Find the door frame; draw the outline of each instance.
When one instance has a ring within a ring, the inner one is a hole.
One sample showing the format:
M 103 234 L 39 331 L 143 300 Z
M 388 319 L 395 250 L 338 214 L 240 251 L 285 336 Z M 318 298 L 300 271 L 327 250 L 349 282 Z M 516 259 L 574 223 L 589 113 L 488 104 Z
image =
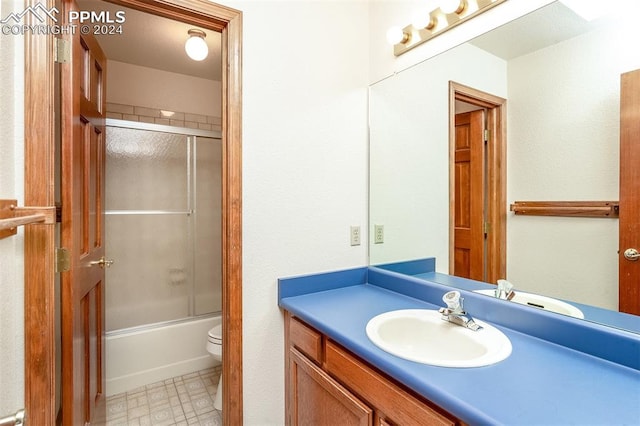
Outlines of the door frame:
M 242 92 L 241 87 L 242 65 L 242 12 L 205 0 L 108 0 L 113 3 L 214 30 L 222 33 L 223 78 L 222 85 L 223 192 L 222 201 L 223 214 L 222 237 L 223 250 L 222 277 L 223 367 L 223 424 L 228 425 L 242 424 L 243 407 L 242 388 L 242 136 Z M 25 390 L 25 408 L 30 424 L 54 425 L 56 416 L 55 381 L 56 344 L 55 331 L 55 225 L 44 225 L 25 226 L 24 243 Z M 25 84 L 24 143 L 25 147 L 24 198 L 25 205 L 55 207 L 55 112 L 56 94 L 54 86 L 54 35 L 35 35 L 27 33 L 25 37 Z M 55 0 L 25 0 L 25 7 L 42 5 L 50 9 L 55 6 Z M 34 18 L 28 14 L 26 18 L 29 25 Z
M 490 133 L 490 139 L 486 146 L 487 152 L 487 169 L 486 173 L 488 198 L 486 219 L 490 226 L 487 236 L 486 282 L 494 283 L 501 278 L 506 278 L 506 217 L 507 213 L 506 192 L 506 99 L 455 82 L 450 80 L 449 85 L 449 270 L 454 271 L 455 195 L 455 101 L 458 100 L 483 107 L 487 110 L 487 128 Z

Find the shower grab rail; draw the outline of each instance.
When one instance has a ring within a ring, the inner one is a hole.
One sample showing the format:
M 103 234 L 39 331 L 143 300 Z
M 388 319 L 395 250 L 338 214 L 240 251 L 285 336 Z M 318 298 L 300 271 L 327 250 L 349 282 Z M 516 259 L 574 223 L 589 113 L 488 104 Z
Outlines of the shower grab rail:
M 17 234 L 17 227 L 37 223 L 52 224 L 56 224 L 56 207 L 17 207 L 17 200 L 4 199 L 0 201 L 0 239 L 8 237 Z
M 25 410 L 21 409 L 14 414 L 10 415 L 0 418 L 0 426 L 18 426 L 26 424 L 25 419 Z

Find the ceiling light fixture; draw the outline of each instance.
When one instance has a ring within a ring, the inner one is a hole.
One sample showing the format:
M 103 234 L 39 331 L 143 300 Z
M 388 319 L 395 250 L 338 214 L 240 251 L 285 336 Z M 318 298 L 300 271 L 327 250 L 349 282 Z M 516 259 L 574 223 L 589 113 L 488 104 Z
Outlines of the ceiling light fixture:
M 205 59 L 208 55 L 208 47 L 205 40 L 206 35 L 204 31 L 196 29 L 189 29 L 188 32 L 189 37 L 185 43 L 185 50 L 188 56 L 192 59 L 196 61 L 201 61 Z

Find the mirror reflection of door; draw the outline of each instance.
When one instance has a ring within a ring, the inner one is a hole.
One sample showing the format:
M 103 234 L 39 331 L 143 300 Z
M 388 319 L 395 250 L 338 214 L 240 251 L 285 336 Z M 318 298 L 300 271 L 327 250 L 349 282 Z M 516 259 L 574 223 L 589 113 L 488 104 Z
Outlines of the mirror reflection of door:
M 454 266 L 453 275 L 461 277 L 484 281 L 486 276 L 485 269 L 485 234 L 484 230 L 485 216 L 485 148 L 485 112 L 483 108 L 468 112 L 455 114 L 455 145 L 454 166 L 455 170 L 454 225 Z M 474 107 L 473 105 L 462 103 L 462 106 Z
M 450 152 L 449 177 L 450 181 L 449 202 L 449 273 L 456 276 L 493 283 L 506 276 L 506 138 L 504 124 L 506 120 L 506 100 L 502 98 L 450 81 L 449 111 L 450 121 L 449 136 Z

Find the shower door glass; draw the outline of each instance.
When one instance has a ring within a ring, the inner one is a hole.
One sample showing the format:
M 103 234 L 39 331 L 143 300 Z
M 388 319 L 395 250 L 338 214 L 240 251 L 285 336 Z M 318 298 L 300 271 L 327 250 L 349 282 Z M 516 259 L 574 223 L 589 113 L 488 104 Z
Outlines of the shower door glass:
M 187 318 L 220 310 L 214 294 L 219 293 L 221 240 L 219 236 L 220 211 L 219 190 L 211 190 L 215 183 L 210 176 L 220 175 L 219 169 L 211 159 L 206 158 L 212 147 L 221 146 L 212 139 L 205 145 L 202 137 L 158 131 L 107 126 L 106 188 L 106 254 L 115 264 L 106 273 L 106 330 L 111 331 Z M 198 186 L 203 194 L 196 196 Z
M 195 267 L 195 283 L 194 312 L 196 316 L 211 312 L 212 308 L 216 311 L 220 311 L 222 304 L 221 290 L 222 264 L 222 219 L 221 214 L 222 190 L 222 146 L 219 139 L 204 137 L 195 137 L 196 168 L 195 166 L 195 230 L 195 265 L 209 265 L 205 267 Z

